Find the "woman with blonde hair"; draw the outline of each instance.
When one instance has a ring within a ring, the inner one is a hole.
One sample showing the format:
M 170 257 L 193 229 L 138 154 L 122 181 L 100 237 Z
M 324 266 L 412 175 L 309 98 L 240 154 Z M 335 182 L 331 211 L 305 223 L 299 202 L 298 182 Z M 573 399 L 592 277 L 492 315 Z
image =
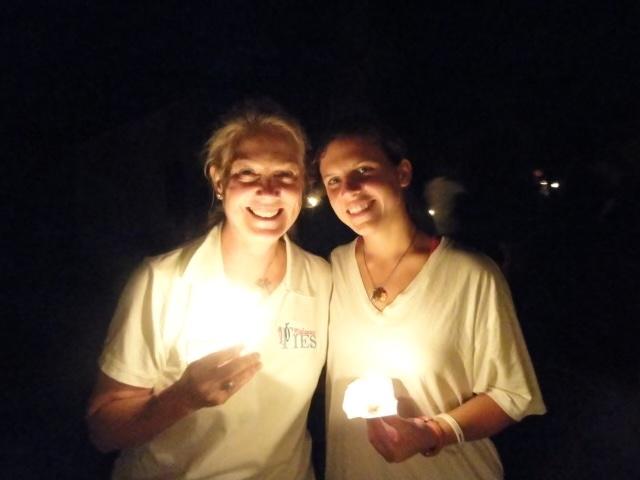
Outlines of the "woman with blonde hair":
M 93 441 L 102 451 L 121 450 L 112 477 L 129 479 L 202 478 L 314 479 L 306 421 L 309 404 L 325 359 L 328 306 L 331 284 L 327 262 L 298 248 L 286 235 L 300 212 L 305 181 L 306 136 L 298 123 L 274 105 L 245 104 L 231 111 L 209 140 L 204 169 L 224 217 L 207 234 L 171 252 L 146 260 L 131 278 L 119 302 L 99 361 L 100 371 L 89 405 L 88 422 Z

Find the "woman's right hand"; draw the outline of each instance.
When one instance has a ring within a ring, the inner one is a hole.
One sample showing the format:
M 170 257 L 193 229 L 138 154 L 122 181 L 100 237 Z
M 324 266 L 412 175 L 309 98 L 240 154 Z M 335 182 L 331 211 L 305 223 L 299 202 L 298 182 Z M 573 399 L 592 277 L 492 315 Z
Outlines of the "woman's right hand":
M 261 364 L 258 353 L 252 353 L 245 355 L 240 355 L 243 346 L 235 346 L 230 348 L 207 355 L 189 364 L 185 371 L 175 386 L 184 402 L 185 406 L 192 410 L 219 405 L 224 403 L 255 375 L 257 371 L 261 368 Z

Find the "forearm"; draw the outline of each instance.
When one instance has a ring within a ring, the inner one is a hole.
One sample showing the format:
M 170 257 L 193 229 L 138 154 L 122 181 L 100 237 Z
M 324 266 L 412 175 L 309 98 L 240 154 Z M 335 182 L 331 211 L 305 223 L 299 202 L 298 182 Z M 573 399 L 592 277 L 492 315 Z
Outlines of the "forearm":
M 177 391 L 177 383 L 157 394 L 149 393 L 148 395 L 109 399 L 89 412 L 87 419 L 91 438 L 96 447 L 104 452 L 137 446 L 147 442 L 193 411 L 185 403 Z
M 495 435 L 510 425 L 516 422 L 505 413 L 499 405 L 489 396 L 485 394 L 481 394 L 475 396 L 460 406 L 446 413 L 453 417 L 460 426 L 464 435 L 465 441 L 477 440 Z M 457 443 L 457 439 L 455 433 L 449 424 L 442 419 L 438 419 L 438 422 L 442 428 L 445 434 L 445 444 Z

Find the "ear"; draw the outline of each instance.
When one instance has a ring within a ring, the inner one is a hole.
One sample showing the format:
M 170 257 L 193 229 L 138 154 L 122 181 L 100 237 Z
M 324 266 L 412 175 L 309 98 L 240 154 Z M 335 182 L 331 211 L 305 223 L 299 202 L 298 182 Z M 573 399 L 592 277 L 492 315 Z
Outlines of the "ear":
M 410 185 L 412 178 L 412 174 L 413 170 L 411 162 L 407 159 L 402 159 L 400 163 L 396 167 L 397 176 L 399 183 L 402 188 L 406 188 Z
M 209 169 L 209 176 L 215 193 L 220 199 L 224 192 L 224 188 L 221 171 L 212 165 Z

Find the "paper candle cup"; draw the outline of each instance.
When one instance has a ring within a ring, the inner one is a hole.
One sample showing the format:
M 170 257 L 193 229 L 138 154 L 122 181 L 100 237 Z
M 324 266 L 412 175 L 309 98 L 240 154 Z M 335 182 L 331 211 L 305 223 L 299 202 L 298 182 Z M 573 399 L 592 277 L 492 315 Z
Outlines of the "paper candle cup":
M 343 403 L 343 409 L 349 419 L 356 418 L 374 418 L 388 416 L 397 414 L 397 400 L 394 394 L 393 385 L 391 379 L 383 376 L 370 376 L 358 379 L 349 384 L 345 392 Z

